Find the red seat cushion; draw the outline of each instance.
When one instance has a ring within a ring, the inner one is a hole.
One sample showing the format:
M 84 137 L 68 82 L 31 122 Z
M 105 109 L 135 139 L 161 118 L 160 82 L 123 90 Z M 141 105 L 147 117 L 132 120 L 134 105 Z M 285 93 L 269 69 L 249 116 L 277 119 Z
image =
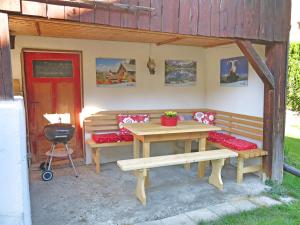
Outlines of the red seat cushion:
M 130 133 L 127 129 L 123 127 L 124 124 L 133 123 L 145 123 L 149 122 L 150 116 L 146 114 L 142 114 L 130 115 L 121 114 L 117 116 L 117 120 L 119 125 L 120 134 L 130 134 Z
M 108 143 L 117 142 L 121 141 L 120 135 L 119 135 L 116 133 L 103 133 L 99 134 L 95 133 L 96 134 L 92 134 L 92 139 L 97 143 Z
M 227 139 L 225 140 L 224 140 L 220 143 L 225 147 L 227 147 L 236 150 L 247 150 L 256 149 L 257 147 L 257 145 L 256 144 L 245 140 L 239 139 Z
M 129 134 L 120 134 L 120 137 L 121 141 L 129 141 L 127 142 L 133 141 L 133 135 Z
M 214 120 L 215 122 L 215 113 L 213 112 L 195 112 L 193 113 L 194 119 L 195 120 L 201 123 L 209 125 L 213 125 L 215 124 Z
M 224 133 L 217 132 L 211 131 L 213 132 L 208 132 L 208 136 L 207 140 L 212 142 L 221 143 L 222 143 L 222 141 L 230 139 L 235 139 L 235 137 Z

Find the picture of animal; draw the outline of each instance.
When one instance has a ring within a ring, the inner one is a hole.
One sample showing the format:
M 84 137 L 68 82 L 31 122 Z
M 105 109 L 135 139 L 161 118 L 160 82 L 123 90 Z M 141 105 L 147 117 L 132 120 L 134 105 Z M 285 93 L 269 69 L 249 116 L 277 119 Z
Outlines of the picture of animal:
M 238 87 L 247 86 L 248 84 L 248 62 L 246 58 L 244 57 L 233 57 L 235 58 L 221 59 L 220 64 L 220 82 L 221 86 L 233 86 Z

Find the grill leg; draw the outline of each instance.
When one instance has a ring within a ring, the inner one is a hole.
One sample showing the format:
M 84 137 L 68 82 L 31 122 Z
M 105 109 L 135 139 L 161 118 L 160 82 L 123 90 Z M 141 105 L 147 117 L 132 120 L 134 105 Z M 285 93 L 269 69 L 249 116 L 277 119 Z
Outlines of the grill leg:
M 78 173 L 77 172 L 74 164 L 70 153 L 69 150 L 68 146 L 69 145 L 65 144 L 65 148 L 67 152 L 69 159 L 72 165 L 73 169 L 75 173 L 75 176 L 78 177 Z
M 49 162 L 48 167 L 47 171 L 48 170 L 52 169 L 51 168 L 51 165 L 53 157 L 54 150 L 56 145 L 53 143 L 51 146 L 51 153 Z M 46 162 L 47 164 L 48 160 L 48 158 Z

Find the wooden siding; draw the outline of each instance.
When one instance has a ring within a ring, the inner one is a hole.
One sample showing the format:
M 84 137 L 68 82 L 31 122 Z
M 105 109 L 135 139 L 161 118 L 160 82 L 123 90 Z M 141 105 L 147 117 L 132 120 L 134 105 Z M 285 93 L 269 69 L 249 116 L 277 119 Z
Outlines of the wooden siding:
M 5 100 L 13 99 L 13 85 L 12 74 L 11 63 L 10 46 L 9 35 L 8 18 L 7 14 L 1 13 L 0 14 L 0 100 L 6 99 Z
M 134 5 L 146 6 L 156 8 L 153 12 L 142 11 L 134 12 L 118 9 L 111 7 L 95 8 L 89 7 L 85 4 L 76 4 L 68 2 L 50 0 L 45 3 L 47 1 L 36 2 L 39 0 L 20 0 L 22 7 L 22 14 L 70 21 L 74 21 L 137 29 L 181 34 L 220 37 L 241 38 L 264 41 L 288 41 L 290 26 L 290 22 L 291 0 L 171 0 L 118 0 L 117 2 Z M 6 10 L 8 0 L 3 0 L 0 5 L 0 10 Z M 19 10 L 17 2 L 15 12 Z

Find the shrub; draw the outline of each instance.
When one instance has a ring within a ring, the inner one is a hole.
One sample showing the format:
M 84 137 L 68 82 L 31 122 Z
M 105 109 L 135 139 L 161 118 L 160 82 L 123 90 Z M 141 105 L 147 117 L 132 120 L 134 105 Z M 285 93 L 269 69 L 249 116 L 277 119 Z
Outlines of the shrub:
M 289 53 L 288 72 L 287 93 L 287 108 L 294 111 L 300 111 L 300 43 L 291 43 L 290 46 Z

